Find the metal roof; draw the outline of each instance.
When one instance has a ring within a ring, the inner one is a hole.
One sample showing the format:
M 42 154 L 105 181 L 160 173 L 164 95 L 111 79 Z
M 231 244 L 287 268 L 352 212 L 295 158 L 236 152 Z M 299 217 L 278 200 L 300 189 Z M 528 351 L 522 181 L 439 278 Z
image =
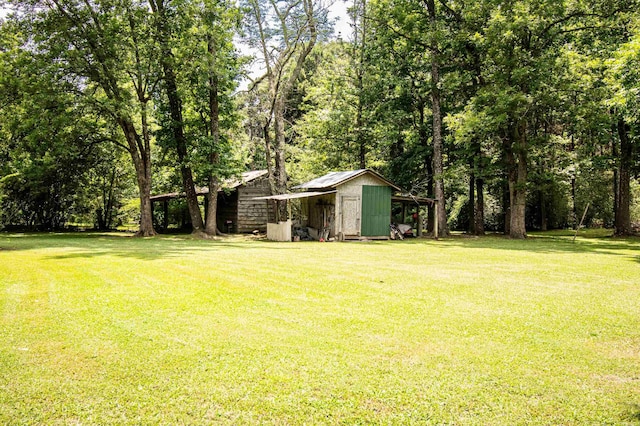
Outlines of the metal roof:
M 240 180 L 236 179 L 232 180 L 228 180 L 223 183 L 223 188 L 228 188 L 232 189 L 242 185 L 250 182 L 264 176 L 268 175 L 268 170 L 256 170 L 254 171 L 243 172 Z
M 269 171 L 265 170 L 258 170 L 254 171 L 243 172 L 240 179 L 230 179 L 223 182 L 219 191 L 226 189 L 234 189 L 240 186 L 267 175 Z M 159 194 L 150 197 L 151 201 L 163 201 L 171 199 L 185 197 L 185 192 L 173 192 L 171 193 Z M 197 187 L 195 188 L 197 196 L 208 194 L 210 189 L 207 187 Z
M 396 190 L 400 191 L 400 188 L 373 170 L 367 169 L 359 169 L 359 170 L 336 172 L 331 172 L 325 175 L 305 183 L 293 187 L 293 189 L 312 189 L 317 190 L 334 188 L 362 175 L 369 173 L 371 174 Z

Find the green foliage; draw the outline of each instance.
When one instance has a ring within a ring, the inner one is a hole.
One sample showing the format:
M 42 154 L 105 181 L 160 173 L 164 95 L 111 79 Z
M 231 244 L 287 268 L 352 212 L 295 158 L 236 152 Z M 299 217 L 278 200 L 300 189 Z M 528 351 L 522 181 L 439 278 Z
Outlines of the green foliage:
M 637 178 L 640 153 L 638 146 L 640 44 L 637 1 L 555 2 L 482 0 L 469 3 L 381 0 L 355 1 L 348 11 L 354 31 L 348 40 L 330 40 L 326 11 L 321 4 L 299 3 L 247 1 L 240 6 L 228 1 L 184 0 L 166 2 L 167 30 L 187 145 L 184 162 L 193 169 L 197 186 L 204 186 L 212 175 L 221 180 L 246 168 L 272 167 L 276 151 L 284 146 L 290 183 L 298 183 L 329 171 L 371 167 L 415 195 L 434 195 L 432 96 L 439 93 L 444 121 L 444 174 L 447 207 L 453 227 L 469 228 L 470 179 L 484 186 L 485 224 L 496 229 L 509 207 L 508 185 L 526 192 L 526 224 L 529 229 L 574 226 L 585 204 L 591 203 L 588 223 L 610 225 L 613 219 L 613 181 L 621 164 L 616 123 L 622 118 L 633 146 L 631 172 Z M 75 1 L 52 3 L 15 0 L 10 4 L 25 12 L 5 19 L 0 35 L 0 200 L 3 222 L 62 224 L 66 221 L 117 223 L 118 213 L 112 210 L 98 222 L 90 217 L 107 205 L 119 206 L 135 197 L 125 180 L 152 168 L 155 191 L 174 191 L 181 186 L 169 103 L 163 88 L 163 57 L 156 19 L 146 2 L 126 0 Z M 243 39 L 269 63 L 266 75 L 246 93 L 234 93 L 246 59 L 239 55 L 236 35 L 243 23 Z M 133 167 L 138 144 L 147 143 L 155 164 Z M 211 87 L 217 86 L 220 135 L 212 131 Z M 117 199 L 105 202 L 105 190 L 114 171 L 118 177 Z M 125 116 L 129 118 L 139 141 L 119 136 Z M 133 160 L 127 167 L 112 146 L 128 148 Z M 304 62 L 296 62 L 300 46 L 313 46 Z M 440 68 L 439 83 L 435 92 L 431 72 L 434 63 Z M 526 171 L 517 183 L 512 177 L 521 163 Z M 278 93 L 286 95 L 279 111 L 274 109 Z M 311 35 L 308 19 L 313 14 L 317 33 Z M 48 213 L 36 213 L 38 205 L 47 206 Z M 283 132 L 274 124 L 282 118 Z
M 306 77 L 302 89 L 305 93 L 304 103 L 300 107 L 304 113 L 302 117 L 296 124 L 294 130 L 298 136 L 294 141 L 295 155 L 291 155 L 290 168 L 291 177 L 294 181 L 303 182 L 332 170 L 348 170 L 357 168 L 358 160 L 358 149 L 355 145 L 354 136 L 354 122 L 356 101 L 353 91 L 353 77 L 350 73 L 351 61 L 348 44 L 338 41 L 319 45 L 309 61 L 315 65 L 315 70 Z
M 170 18 L 172 51 L 175 56 L 178 88 L 182 102 L 183 124 L 188 143 L 188 164 L 194 169 L 196 183 L 204 187 L 211 174 L 222 180 L 238 173 L 240 167 L 234 154 L 239 148 L 231 137 L 238 124 L 238 112 L 232 96 L 244 60 L 238 56 L 233 41 L 241 20 L 240 10 L 230 1 L 178 1 L 172 6 Z M 155 133 L 158 143 L 163 149 L 162 157 L 173 160 L 162 162 L 177 175 L 174 140 L 168 102 L 164 93 L 156 93 L 158 127 Z M 217 91 L 216 95 L 219 105 L 220 138 L 216 141 L 211 133 L 210 91 L 212 78 L 216 79 Z M 210 161 L 213 155 L 218 159 L 214 162 Z M 180 187 L 176 180 L 175 189 Z
M 607 79 L 612 91 L 612 95 L 609 103 L 612 107 L 617 108 L 623 111 L 627 121 L 631 123 L 637 123 L 640 117 L 640 29 L 634 28 L 635 31 L 630 40 L 619 47 L 607 62 Z
M 1 32 L 3 45 L 0 49 L 0 65 L 3 71 L 0 80 L 0 97 L 3 101 L 0 111 L 0 142 L 2 159 L 0 187 L 0 224 L 43 229 L 61 229 L 71 220 L 76 221 L 78 216 L 89 217 L 88 222 L 92 224 L 92 203 L 99 189 L 93 177 L 95 168 L 112 161 L 116 154 L 103 145 L 105 141 L 116 139 L 113 130 L 81 96 L 68 90 L 70 85 L 68 80 L 45 54 L 20 50 L 23 40 L 18 37 L 21 33 L 13 23 L 2 24 Z M 5 36 L 12 32 L 12 37 Z

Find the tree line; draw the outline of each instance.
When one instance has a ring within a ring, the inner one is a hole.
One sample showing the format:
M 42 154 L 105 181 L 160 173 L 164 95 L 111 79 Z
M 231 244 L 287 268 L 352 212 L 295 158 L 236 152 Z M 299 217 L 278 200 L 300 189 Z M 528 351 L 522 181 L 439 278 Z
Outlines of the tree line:
M 84 217 L 103 230 L 115 226 L 120 216 L 134 211 L 142 237 L 155 234 L 150 194 L 181 189 L 194 233 L 203 236 L 216 234 L 216 195 L 223 181 L 245 169 L 268 168 L 273 193 L 284 193 L 293 184 L 332 170 L 373 168 L 415 195 L 433 197 L 443 206 L 436 218 L 440 230 L 461 229 L 479 235 L 490 229 L 523 239 L 528 229 L 575 227 L 588 203 L 587 222 L 613 227 L 617 235 L 633 234 L 633 221 L 640 218 L 639 175 L 640 31 L 637 0 L 547 1 L 349 0 L 350 34 L 334 34 L 327 4 L 317 0 L 96 0 L 10 0 L 1 4 L 6 13 L 0 24 L 0 224 L 56 229 Z M 205 215 L 197 201 L 196 187 L 209 187 Z M 249 69 L 261 69 L 259 77 L 250 78 Z

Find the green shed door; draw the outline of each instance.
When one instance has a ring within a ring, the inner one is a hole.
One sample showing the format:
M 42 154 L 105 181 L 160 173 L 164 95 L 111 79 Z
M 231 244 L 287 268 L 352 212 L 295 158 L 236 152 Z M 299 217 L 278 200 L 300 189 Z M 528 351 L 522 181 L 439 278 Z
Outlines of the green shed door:
M 389 234 L 389 227 L 391 211 L 391 188 L 387 186 L 372 186 L 364 185 L 362 188 L 362 209 L 361 236 L 384 236 Z

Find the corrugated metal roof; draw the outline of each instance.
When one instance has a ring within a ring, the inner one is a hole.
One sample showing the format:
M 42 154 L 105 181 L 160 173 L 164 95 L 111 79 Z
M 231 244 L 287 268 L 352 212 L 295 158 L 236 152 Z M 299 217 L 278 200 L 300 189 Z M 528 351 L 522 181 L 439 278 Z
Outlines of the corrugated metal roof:
M 255 171 L 242 172 L 241 179 L 231 179 L 224 182 L 223 183 L 220 190 L 227 189 L 234 189 L 242 185 L 250 182 L 268 174 L 268 170 L 257 170 Z M 162 201 L 176 198 L 185 197 L 185 192 L 171 192 L 173 193 L 168 193 L 151 196 L 151 201 Z M 210 193 L 208 187 L 196 187 L 196 193 L 198 196 Z
M 359 170 L 336 172 L 331 172 L 325 175 L 292 188 L 295 189 L 310 189 L 317 190 L 334 188 L 348 181 L 367 173 L 373 174 L 376 177 L 386 183 L 386 184 L 399 191 L 401 189 L 373 170 L 367 169 L 357 169 Z
M 359 175 L 366 171 L 366 169 L 362 169 L 358 170 L 337 172 L 331 172 L 325 175 L 294 187 L 292 189 L 320 189 L 333 188 L 338 185 Z
M 254 171 L 243 172 L 241 176 L 241 180 L 236 179 L 234 180 L 230 180 L 226 181 L 223 185 L 224 188 L 230 188 L 232 189 L 242 185 L 250 182 L 261 177 L 268 175 L 268 170 L 256 170 Z

